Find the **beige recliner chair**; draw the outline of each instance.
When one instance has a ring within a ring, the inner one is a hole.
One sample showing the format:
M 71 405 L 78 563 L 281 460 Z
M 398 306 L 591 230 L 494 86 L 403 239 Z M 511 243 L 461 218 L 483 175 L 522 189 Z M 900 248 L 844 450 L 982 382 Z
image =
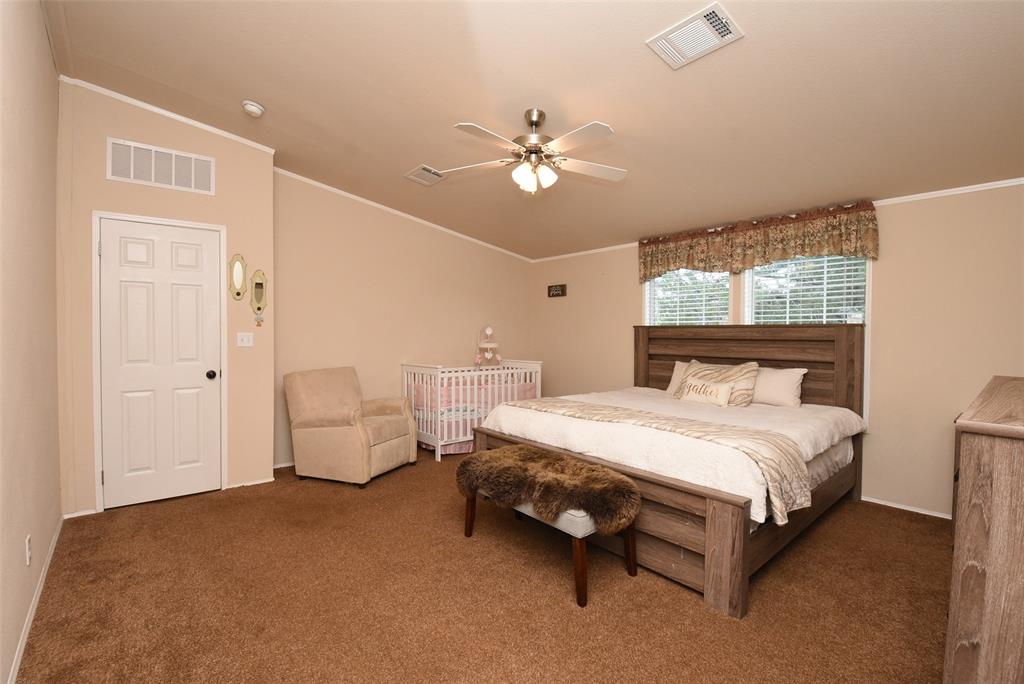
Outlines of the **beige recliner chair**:
M 417 433 L 409 400 L 405 398 L 388 398 L 363 401 L 357 374 L 353 367 L 290 372 L 284 376 L 284 385 L 290 419 L 296 475 L 335 480 L 363 485 L 372 478 L 406 463 L 415 463 L 417 455 Z

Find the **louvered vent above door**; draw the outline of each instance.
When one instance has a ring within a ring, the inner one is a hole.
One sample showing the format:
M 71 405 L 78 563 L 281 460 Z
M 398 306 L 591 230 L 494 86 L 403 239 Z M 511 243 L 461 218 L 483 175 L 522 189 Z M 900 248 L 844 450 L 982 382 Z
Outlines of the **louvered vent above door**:
M 107 179 L 211 195 L 215 194 L 215 159 L 197 154 L 168 149 L 115 138 L 107 138 Z

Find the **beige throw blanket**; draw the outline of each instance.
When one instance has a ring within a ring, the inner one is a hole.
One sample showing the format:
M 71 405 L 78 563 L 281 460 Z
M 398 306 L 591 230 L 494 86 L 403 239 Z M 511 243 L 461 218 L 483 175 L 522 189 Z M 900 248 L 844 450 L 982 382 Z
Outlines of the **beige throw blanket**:
M 544 398 L 507 402 L 508 406 L 550 413 L 592 421 L 629 424 L 673 433 L 718 444 L 738 450 L 752 459 L 761 471 L 766 482 L 773 519 L 779 526 L 788 522 L 788 511 L 811 506 L 811 493 L 807 468 L 797 444 L 787 436 L 774 432 L 694 420 L 639 410 L 556 398 Z

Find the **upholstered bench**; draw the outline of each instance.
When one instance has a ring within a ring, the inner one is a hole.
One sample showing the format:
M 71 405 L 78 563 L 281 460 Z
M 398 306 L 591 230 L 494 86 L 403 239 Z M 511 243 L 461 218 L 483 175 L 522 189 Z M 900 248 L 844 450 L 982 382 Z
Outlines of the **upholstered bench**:
M 640 495 L 635 483 L 613 470 L 566 455 L 525 445 L 516 445 L 472 454 L 463 459 L 457 470 L 457 483 L 466 500 L 464 536 L 473 536 L 477 497 L 482 496 L 525 515 L 545 523 L 569 535 L 572 540 L 577 605 L 584 607 L 587 603 L 587 537 L 596 533 L 607 535 L 623 532 L 626 570 L 631 577 L 637 574 L 634 521 L 640 506 Z

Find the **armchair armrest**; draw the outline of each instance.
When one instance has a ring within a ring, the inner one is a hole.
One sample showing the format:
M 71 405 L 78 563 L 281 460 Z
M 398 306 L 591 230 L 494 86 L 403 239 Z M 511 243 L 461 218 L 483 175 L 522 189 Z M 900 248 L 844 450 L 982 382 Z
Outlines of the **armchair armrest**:
M 306 411 L 291 418 L 291 429 L 337 427 L 348 427 L 355 426 L 360 419 L 361 408 L 352 406 Z
M 362 415 L 367 417 L 372 416 L 395 415 L 411 415 L 411 408 L 409 399 L 404 397 L 397 397 L 393 398 L 383 398 L 364 401 L 362 404 Z

